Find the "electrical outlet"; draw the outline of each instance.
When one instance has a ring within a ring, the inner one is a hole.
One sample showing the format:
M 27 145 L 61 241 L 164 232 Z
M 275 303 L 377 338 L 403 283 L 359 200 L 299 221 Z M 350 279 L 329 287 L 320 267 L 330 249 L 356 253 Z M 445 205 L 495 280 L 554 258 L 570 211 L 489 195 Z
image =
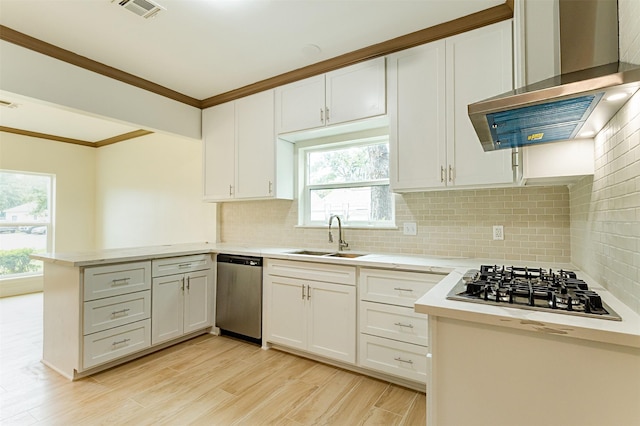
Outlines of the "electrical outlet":
M 497 225 L 493 226 L 493 240 L 504 240 L 504 230 L 502 225 Z
M 413 222 L 408 222 L 403 224 L 403 231 L 404 235 L 417 235 L 417 224 Z

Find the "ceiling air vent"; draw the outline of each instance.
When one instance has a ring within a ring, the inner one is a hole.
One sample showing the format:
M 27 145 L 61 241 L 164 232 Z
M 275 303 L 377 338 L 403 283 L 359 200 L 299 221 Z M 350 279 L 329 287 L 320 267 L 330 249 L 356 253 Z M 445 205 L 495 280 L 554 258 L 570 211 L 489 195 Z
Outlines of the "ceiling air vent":
M 153 17 L 162 10 L 166 10 L 167 9 L 151 0 L 112 0 L 112 3 L 117 2 L 118 5 L 127 9 L 140 16 L 144 18 L 149 18 Z

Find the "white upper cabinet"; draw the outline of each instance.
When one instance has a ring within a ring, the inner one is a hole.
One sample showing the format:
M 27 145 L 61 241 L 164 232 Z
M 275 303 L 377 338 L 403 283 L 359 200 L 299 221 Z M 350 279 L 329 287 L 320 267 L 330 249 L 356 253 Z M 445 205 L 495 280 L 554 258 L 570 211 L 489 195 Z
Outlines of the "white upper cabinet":
M 203 110 L 204 166 L 204 200 L 209 201 L 225 201 L 249 199 L 293 198 L 293 146 L 290 142 L 276 140 L 274 128 L 274 90 L 269 90 Z
M 327 126 L 386 114 L 385 58 L 378 58 L 350 66 L 321 75 L 312 77 L 276 88 L 276 130 L 278 134 L 293 132 Z
M 325 78 L 326 84 L 326 106 L 325 121 L 327 125 L 338 124 L 385 114 L 386 108 L 385 58 L 378 58 L 336 70 L 326 74 Z
M 388 83 L 389 95 L 391 188 L 398 192 L 413 191 L 462 186 L 486 186 L 510 184 L 515 181 L 510 150 L 485 153 L 468 118 L 467 104 L 500 94 L 512 89 L 513 71 L 511 29 L 511 20 L 496 24 L 393 54 L 388 56 Z
M 202 126 L 203 125 L 204 193 L 205 200 L 228 200 L 233 198 L 233 187 L 235 183 L 235 102 L 229 102 L 203 110 Z
M 236 100 L 236 150 L 237 154 L 236 171 L 236 186 L 235 197 L 241 199 L 267 197 L 271 197 L 273 193 L 273 186 L 275 179 L 275 144 L 273 90 L 271 90 Z
M 512 21 L 508 20 L 446 39 L 446 62 L 448 78 L 447 83 L 447 153 L 448 165 L 447 176 L 448 184 L 461 185 L 488 185 L 513 183 L 512 151 L 508 149 L 489 152 L 484 151 L 468 116 L 468 104 L 502 94 L 513 89 Z
M 418 190 L 446 185 L 439 169 L 446 164 L 445 73 L 445 41 L 441 40 L 414 48 L 405 50 L 389 56 L 388 61 L 388 79 L 389 83 L 388 106 L 390 121 L 390 184 L 393 190 Z
M 324 126 L 325 124 L 324 116 L 325 112 L 325 75 L 319 75 L 276 88 L 276 113 L 277 133 L 285 133 Z

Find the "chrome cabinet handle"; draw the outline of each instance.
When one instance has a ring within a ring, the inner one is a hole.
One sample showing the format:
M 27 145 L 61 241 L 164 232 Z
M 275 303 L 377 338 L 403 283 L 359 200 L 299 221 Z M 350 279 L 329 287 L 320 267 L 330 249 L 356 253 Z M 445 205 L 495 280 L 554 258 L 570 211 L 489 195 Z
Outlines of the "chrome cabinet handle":
M 302 290 L 302 300 L 306 299 L 305 298 L 305 285 L 303 285 L 301 286 Z
M 232 196 L 232 185 L 229 185 L 229 196 Z
M 272 194 L 273 190 L 273 185 L 272 181 L 269 181 L 268 184 L 268 194 Z
M 178 267 L 181 268 L 191 267 L 191 263 L 186 263 L 182 264 L 179 264 Z
M 130 278 L 128 277 L 124 278 L 113 279 L 112 281 L 112 285 L 127 285 Z
M 448 167 L 449 182 L 453 182 L 453 178 L 452 167 L 450 164 Z
M 120 341 L 116 341 L 112 343 L 113 348 L 114 347 L 121 344 L 125 344 L 129 342 L 131 339 L 126 338 Z
M 310 300 L 310 296 L 311 292 L 310 285 L 307 285 L 307 300 Z
M 411 328 L 411 329 L 415 327 L 411 324 L 406 324 L 399 322 L 396 323 L 394 323 L 394 325 L 402 327 Z
M 190 276 L 187 276 L 187 289 L 189 292 L 190 288 Z
M 396 357 L 395 359 L 394 357 L 394 360 L 405 363 L 409 364 L 413 364 L 413 361 L 411 360 L 405 360 L 400 357 Z
M 326 122 L 329 122 L 330 120 L 329 112 L 329 108 L 327 107 L 326 107 L 325 111 L 325 116 Z
M 320 108 L 320 122 L 323 123 L 324 123 L 324 109 L 322 108 Z
M 182 282 L 181 289 L 184 293 L 185 287 L 185 279 L 183 276 L 181 280 Z
M 130 311 L 129 307 L 124 309 L 116 311 L 113 311 L 111 315 L 113 316 L 111 317 L 116 317 L 117 315 L 122 314 L 127 315 L 128 311 Z
M 444 166 L 441 165 L 440 171 L 441 183 L 444 183 L 445 179 L 444 175 L 445 173 Z
M 394 290 L 401 291 L 405 291 L 412 292 L 413 290 L 414 289 L 409 289 L 397 287 L 395 287 Z

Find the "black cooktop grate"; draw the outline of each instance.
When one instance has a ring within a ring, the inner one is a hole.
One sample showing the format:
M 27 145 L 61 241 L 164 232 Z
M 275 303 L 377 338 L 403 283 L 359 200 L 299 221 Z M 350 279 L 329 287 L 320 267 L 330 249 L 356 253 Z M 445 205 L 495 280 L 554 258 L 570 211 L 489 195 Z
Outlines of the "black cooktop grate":
M 461 286 L 457 285 L 447 297 L 451 299 L 504 306 L 578 315 L 615 320 L 620 320 L 619 316 L 603 302 L 597 292 L 590 290 L 586 282 L 578 278 L 575 272 L 561 269 L 556 271 L 549 269 L 491 265 L 482 265 L 479 271 L 467 275 Z

